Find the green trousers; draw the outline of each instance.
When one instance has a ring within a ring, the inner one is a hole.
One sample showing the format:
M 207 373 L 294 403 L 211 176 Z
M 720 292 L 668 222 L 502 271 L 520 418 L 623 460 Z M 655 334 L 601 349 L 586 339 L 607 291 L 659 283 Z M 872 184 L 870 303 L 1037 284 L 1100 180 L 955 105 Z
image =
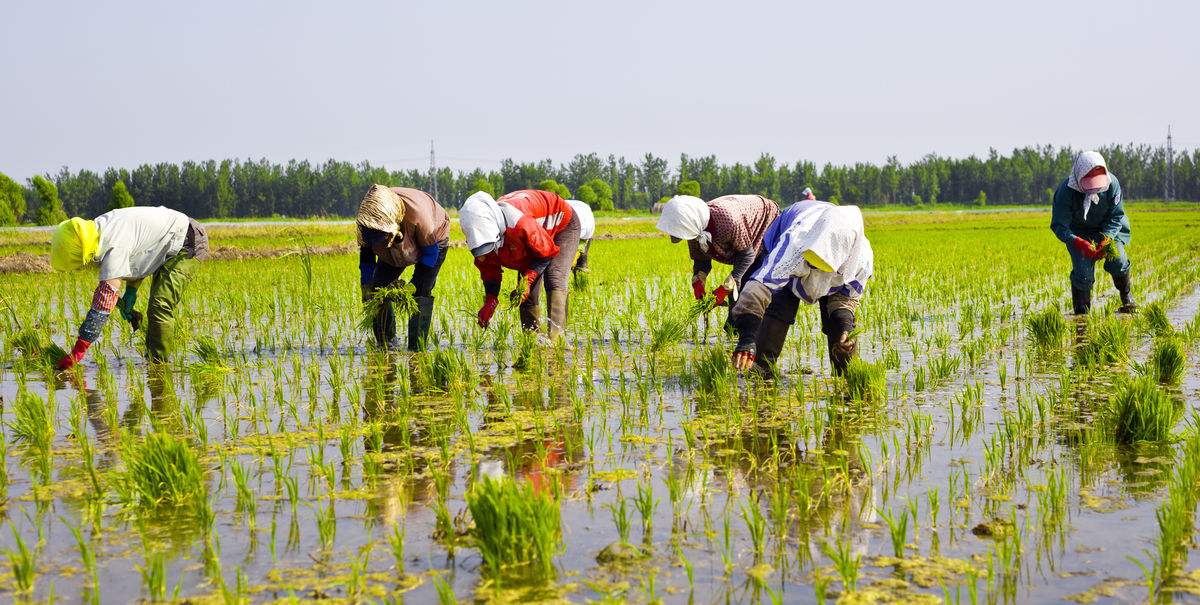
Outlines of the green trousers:
M 198 263 L 195 259 L 188 257 L 186 252 L 182 251 L 169 260 L 153 274 L 153 282 L 150 290 L 147 313 L 147 357 L 154 362 L 164 362 L 169 360 L 169 354 L 173 348 L 175 325 L 178 307 L 184 291 L 194 274 Z

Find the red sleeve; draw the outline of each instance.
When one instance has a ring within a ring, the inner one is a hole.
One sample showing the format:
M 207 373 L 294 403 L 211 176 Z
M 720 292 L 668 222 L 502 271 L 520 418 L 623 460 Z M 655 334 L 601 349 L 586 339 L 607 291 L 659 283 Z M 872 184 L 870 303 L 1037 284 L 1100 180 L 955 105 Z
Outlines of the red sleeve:
M 482 281 L 486 284 L 490 282 L 500 283 L 502 279 L 502 270 L 497 253 L 493 252 L 475 258 L 474 263 L 480 273 Z
M 542 258 L 549 258 L 558 254 L 559 248 L 548 233 L 533 219 L 527 215 L 523 215 L 516 224 L 515 229 L 521 233 L 525 244 L 531 256 Z

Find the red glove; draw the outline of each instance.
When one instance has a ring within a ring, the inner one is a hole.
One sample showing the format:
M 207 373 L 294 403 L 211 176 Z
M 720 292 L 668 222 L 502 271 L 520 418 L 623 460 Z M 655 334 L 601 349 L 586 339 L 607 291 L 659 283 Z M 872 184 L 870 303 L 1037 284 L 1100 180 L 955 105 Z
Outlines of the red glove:
M 694 296 L 696 300 L 700 300 L 704 298 L 705 294 L 705 284 L 703 279 L 697 279 L 692 282 Z
M 1076 235 L 1072 241 L 1072 245 L 1087 258 L 1094 260 L 1100 257 L 1097 255 L 1098 251 L 1094 244 Z
M 67 370 L 71 368 L 82 360 L 91 343 L 78 337 L 71 351 L 57 362 L 56 368 L 60 370 Z
M 498 304 L 498 298 L 495 296 L 487 296 L 482 307 L 481 308 L 478 313 L 478 325 L 483 328 L 487 328 Z
M 732 292 L 723 285 L 714 290 L 715 303 L 718 307 L 724 304 L 726 299 L 729 295 Z

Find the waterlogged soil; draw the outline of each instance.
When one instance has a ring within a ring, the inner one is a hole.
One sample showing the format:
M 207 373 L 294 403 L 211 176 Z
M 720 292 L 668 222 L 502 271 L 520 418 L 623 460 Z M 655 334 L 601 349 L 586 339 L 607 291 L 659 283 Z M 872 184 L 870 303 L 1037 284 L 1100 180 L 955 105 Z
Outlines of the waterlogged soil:
M 498 352 L 494 332 L 476 336 L 458 311 L 438 328 L 441 348 L 460 352 L 474 371 L 447 392 L 422 387 L 418 360 L 409 354 L 370 351 L 361 336 L 332 346 L 256 340 L 255 323 L 223 343 L 223 358 L 203 365 L 193 353 L 176 360 L 164 380 L 133 352 L 89 358 L 78 375 L 59 380 L 12 357 L 0 374 L 8 478 L 0 550 L 16 554 L 18 535 L 32 554 L 36 571 L 32 591 L 21 592 L 12 563 L 0 566 L 0 592 L 6 600 L 132 602 L 149 598 L 148 559 L 163 557 L 166 596 L 194 602 L 306 600 L 436 602 L 440 598 L 462 601 L 815 602 L 819 596 L 848 603 L 971 601 L 972 591 L 985 602 L 1142 602 L 1147 594 L 1140 567 L 1159 532 L 1156 517 L 1178 454 L 1171 444 L 1118 447 L 1087 432 L 1125 366 L 1083 371 L 1072 362 L 1075 325 L 1061 350 L 1037 352 L 1027 341 L 1020 310 L 1063 295 L 1058 285 L 1035 284 L 1030 294 L 965 327 L 954 305 L 876 324 L 862 339 L 862 357 L 877 362 L 892 357 L 883 401 L 849 401 L 842 381 L 830 377 L 814 309 L 805 309 L 792 331 L 777 383 L 713 371 L 702 363 L 711 349 L 724 356 L 730 344 L 719 332 L 723 309 L 697 324 L 681 343 L 653 356 L 645 351 L 651 317 L 632 329 L 575 318 L 566 350 L 540 345 L 523 371 L 511 368 L 519 346 L 511 331 Z M 554 579 L 541 583 L 519 568 L 489 575 L 473 542 L 464 494 L 481 475 L 511 475 L 560 500 L 563 538 Z M 201 452 L 206 497 L 215 517 L 210 531 L 192 514 L 172 509 L 148 511 L 123 504 L 112 486 L 124 468 L 123 448 L 151 431 L 172 432 Z M 56 410 L 49 478 L 30 447 L 14 437 L 14 405 L 20 382 Z M 1200 295 L 1194 279 L 1172 298 L 1150 288 L 1145 302 L 1161 296 L 1176 330 L 1194 320 Z M 93 446 L 103 492 L 97 495 L 85 471 L 71 418 L 75 409 L 86 411 L 82 429 Z M 1190 362 L 1173 396 L 1188 413 L 1200 403 L 1200 371 Z M 1173 581 L 1175 601 L 1197 601 L 1192 571 Z M 95 583 L 80 553 L 73 526 L 95 549 Z M 612 509 L 624 501 L 630 527 L 627 545 L 620 539 Z M 859 560 L 855 587 L 843 584 L 838 557 Z M 245 467 L 252 507 L 240 500 L 233 465 Z M 1145 362 L 1150 339 L 1135 329 L 1132 361 Z M 930 362 L 943 354 L 960 359 L 956 368 L 936 377 Z M 898 557 L 888 522 L 908 516 Z M 637 510 L 639 487 L 655 500 L 647 517 Z M 404 552 L 399 562 L 389 537 L 400 533 Z M 299 499 L 292 505 L 285 482 L 295 479 Z M 1185 571 L 1195 569 L 1198 551 L 1190 547 Z M 662 294 L 652 280 L 637 297 Z M 332 528 L 319 522 L 333 508 Z M 447 295 L 440 304 L 467 307 Z

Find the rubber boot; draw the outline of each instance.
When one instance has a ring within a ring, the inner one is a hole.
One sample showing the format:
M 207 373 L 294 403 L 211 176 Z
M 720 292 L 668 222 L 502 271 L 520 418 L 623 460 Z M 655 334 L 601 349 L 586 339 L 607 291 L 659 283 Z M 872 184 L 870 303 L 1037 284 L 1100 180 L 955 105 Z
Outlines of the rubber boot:
M 539 324 L 539 311 L 540 305 L 536 304 L 524 304 L 519 307 L 519 316 L 522 327 L 525 331 L 529 331 L 533 332 L 538 330 Z
M 1117 311 L 1120 313 L 1130 314 L 1136 312 L 1138 306 L 1132 298 L 1130 290 L 1130 276 L 1128 274 L 1121 276 L 1113 275 L 1112 278 L 1114 285 L 1119 293 L 1122 304 Z
M 1091 304 L 1091 294 L 1090 290 L 1084 290 L 1073 286 L 1072 290 L 1073 310 L 1076 315 L 1085 315 L 1089 312 Z
M 756 357 L 755 364 L 755 370 L 762 378 L 770 380 L 777 378 L 777 364 L 782 352 L 790 325 L 786 322 L 770 316 L 764 316 L 758 328 L 755 340 Z
M 415 298 L 417 305 L 418 311 L 409 318 L 408 325 L 408 349 L 411 353 L 425 350 L 431 327 L 433 312 L 434 296 L 420 296 Z
M 568 291 L 564 290 L 553 290 L 548 293 L 549 321 L 549 335 L 551 339 L 558 338 L 565 330 L 568 318 L 567 306 L 568 304 Z

